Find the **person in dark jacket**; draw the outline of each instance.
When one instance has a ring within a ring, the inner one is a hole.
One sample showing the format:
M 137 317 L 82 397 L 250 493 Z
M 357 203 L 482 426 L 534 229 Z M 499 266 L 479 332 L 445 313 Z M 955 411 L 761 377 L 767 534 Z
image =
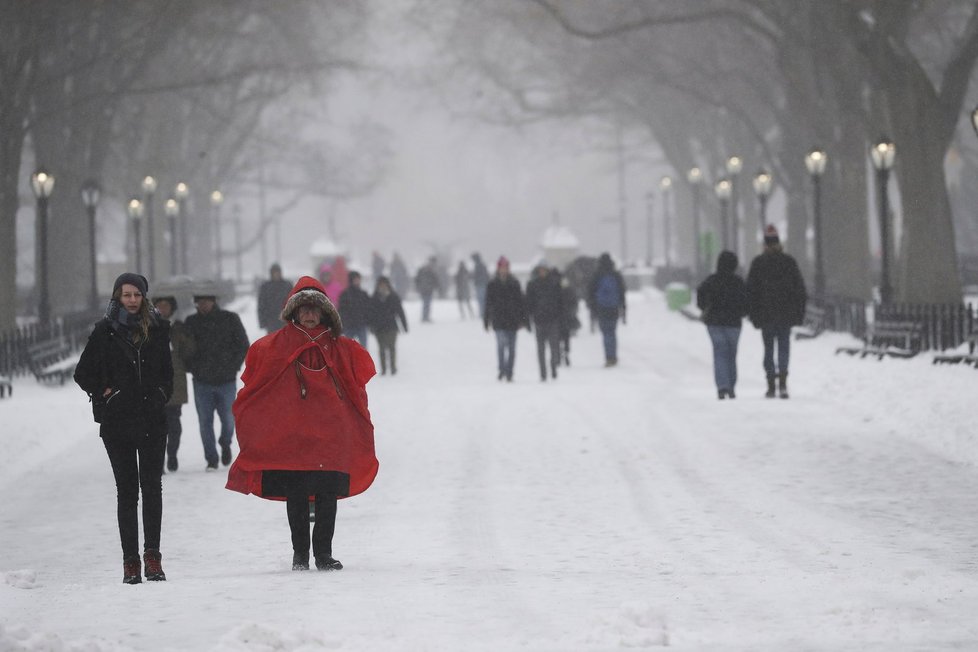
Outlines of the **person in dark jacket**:
M 410 290 L 410 278 L 407 267 L 404 261 L 398 253 L 394 252 L 392 256 L 389 279 L 393 289 L 402 299 L 407 297 Z
M 249 340 L 239 317 L 236 313 L 222 309 L 216 304 L 216 294 L 205 289 L 194 295 L 197 313 L 189 316 L 185 323 L 194 343 L 194 355 L 188 361 L 188 368 L 193 378 L 193 390 L 207 470 L 216 470 L 218 466 L 218 453 L 215 445 L 214 416 L 215 410 L 221 422 L 221 432 L 218 442 L 221 448 L 220 462 L 227 467 L 232 461 L 231 445 L 234 433 L 232 406 L 236 393 L 236 377 L 249 348 Z
M 466 319 L 466 312 L 470 318 L 475 316 L 470 302 L 471 294 L 471 275 L 466 266 L 464 261 L 460 261 L 453 279 L 455 284 L 456 298 L 459 305 L 461 319 Z
M 106 315 L 97 322 L 75 369 L 74 380 L 90 397 L 96 422 L 100 422 L 100 435 L 108 455 L 117 487 L 117 518 L 123 554 L 124 584 L 141 583 L 138 507 L 141 490 L 144 545 L 143 558 L 146 580 L 161 581 L 166 579 L 161 563 L 162 478 L 167 429 L 164 407 L 172 394 L 173 372 L 171 359 L 168 322 L 160 318 L 147 299 L 148 283 L 144 276 L 125 272 L 116 279 Z
M 537 350 L 541 381 L 546 381 L 548 367 L 546 359 L 546 348 L 550 349 L 550 360 L 549 367 L 552 378 L 556 379 L 560 356 L 560 336 L 561 322 L 564 312 L 562 290 L 558 276 L 543 264 L 534 269 L 534 277 L 528 282 L 525 295 L 527 311 L 532 322 L 532 326 L 536 334 Z
M 794 258 L 784 252 L 776 228 L 769 224 L 764 231 L 764 250 L 751 263 L 747 279 L 748 303 L 748 315 L 754 326 L 760 329 L 764 345 L 763 367 L 767 377 L 767 398 L 775 397 L 775 380 L 778 384 L 777 391 L 781 398 L 788 398 L 787 380 L 790 351 L 790 328 L 803 322 L 807 298 L 807 294 L 803 278 Z M 774 351 L 777 345 L 777 365 L 775 365 Z
M 175 472 L 178 468 L 178 452 L 182 434 L 182 406 L 188 402 L 188 391 L 185 360 L 193 357 L 193 342 L 183 322 L 172 318 L 177 309 L 177 301 L 173 295 L 167 296 L 155 296 L 154 305 L 162 318 L 170 321 L 171 358 L 173 369 L 173 392 L 165 408 L 167 424 L 167 458 L 166 467 L 168 471 Z
M 338 307 L 345 331 L 363 347 L 367 348 L 367 332 L 370 320 L 371 306 L 371 299 L 369 294 L 361 288 L 362 278 L 360 273 L 356 271 L 350 271 L 348 275 L 348 287 L 339 295 Z
M 560 322 L 560 339 L 561 353 L 560 362 L 566 366 L 570 366 L 569 354 L 570 350 L 570 338 L 582 327 L 578 316 L 579 300 L 577 292 L 567 277 L 561 274 L 556 267 L 550 271 L 559 281 L 561 287 L 563 312 Z
M 696 300 L 713 346 L 714 376 L 719 399 L 734 398 L 737 375 L 736 357 L 743 317 L 747 314 L 747 290 L 743 279 L 735 273 L 739 262 L 736 255 L 730 251 L 722 251 L 718 257 L 715 273 L 706 278 L 696 290 Z
M 431 307 L 434 294 L 437 291 L 440 295 L 442 290 L 437 268 L 437 259 L 433 256 L 429 258 L 426 264 L 420 267 L 415 276 L 415 286 L 422 300 L 422 322 L 431 322 Z
M 517 332 L 521 327 L 531 328 L 526 313 L 524 296 L 519 281 L 511 275 L 508 258 L 499 257 L 496 274 L 487 286 L 486 309 L 483 321 L 487 332 L 491 325 L 496 334 L 498 365 L 498 379 L 512 382 Z
M 615 267 L 610 255 L 605 252 L 600 255 L 596 269 L 589 283 L 586 302 L 592 314 L 596 317 L 602 334 L 605 357 L 605 367 L 611 367 L 618 364 L 617 347 L 617 323 L 619 319 L 625 324 L 626 315 L 625 283 L 621 274 Z
M 480 318 L 484 319 L 485 314 L 486 292 L 490 277 L 487 267 L 478 252 L 474 252 L 471 256 L 473 262 L 472 281 L 479 307 L 479 314 Z
M 381 368 L 381 374 L 386 375 L 389 362 L 392 375 L 396 374 L 397 370 L 396 357 L 396 344 L 398 333 L 398 320 L 401 325 L 401 329 L 404 333 L 408 333 L 408 326 L 400 297 L 394 290 L 389 279 L 385 276 L 381 276 L 377 280 L 374 293 L 371 299 L 371 328 L 378 342 Z
M 277 262 L 270 267 L 270 279 L 262 283 L 259 292 L 257 309 L 259 325 L 269 333 L 274 331 L 281 327 L 282 323 L 279 318 L 280 312 L 292 288 L 292 283 L 283 278 L 281 267 Z

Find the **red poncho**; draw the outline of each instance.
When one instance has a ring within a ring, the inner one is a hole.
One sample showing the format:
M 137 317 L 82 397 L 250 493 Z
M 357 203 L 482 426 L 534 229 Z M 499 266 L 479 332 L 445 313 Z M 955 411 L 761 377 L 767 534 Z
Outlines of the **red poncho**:
M 348 474 L 350 482 L 349 497 L 361 493 L 370 486 L 378 470 L 374 447 L 373 427 L 368 410 L 365 384 L 376 373 L 372 358 L 359 344 L 345 337 L 333 338 L 330 333 L 318 329 L 308 333 L 290 321 L 283 328 L 256 341 L 249 349 L 241 378 L 244 384 L 232 406 L 240 451 L 229 472 L 226 489 L 262 496 L 262 472 L 267 470 L 330 471 Z M 318 370 L 307 362 L 321 358 L 326 367 Z

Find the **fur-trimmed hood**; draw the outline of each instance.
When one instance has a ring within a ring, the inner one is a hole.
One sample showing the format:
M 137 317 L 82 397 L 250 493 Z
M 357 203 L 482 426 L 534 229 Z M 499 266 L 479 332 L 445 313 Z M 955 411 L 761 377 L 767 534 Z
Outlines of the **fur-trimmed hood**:
M 333 337 L 339 337 L 342 332 L 342 323 L 337 309 L 327 296 L 326 291 L 321 282 L 310 276 L 302 276 L 293 287 L 279 317 L 285 322 L 294 321 L 297 309 L 302 305 L 315 305 L 321 309 L 323 315 L 322 324 L 330 329 Z

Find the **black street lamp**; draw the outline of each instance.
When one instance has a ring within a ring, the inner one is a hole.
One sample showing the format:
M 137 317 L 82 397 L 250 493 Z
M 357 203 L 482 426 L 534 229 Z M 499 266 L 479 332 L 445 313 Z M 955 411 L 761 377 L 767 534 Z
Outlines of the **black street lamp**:
M 825 289 L 825 280 L 822 238 L 821 193 L 821 178 L 825 170 L 827 159 L 826 153 L 817 147 L 806 155 L 805 160 L 806 168 L 811 176 L 813 188 L 813 212 L 815 255 L 815 297 L 819 302 L 823 301 Z
M 31 187 L 37 202 L 38 261 L 36 274 L 38 289 L 38 318 L 41 325 L 46 325 L 50 319 L 49 282 L 49 276 L 47 242 L 48 202 L 54 187 L 55 178 L 41 166 L 31 175 Z
M 146 176 L 143 180 L 141 185 L 144 195 L 144 208 L 147 225 L 147 241 L 149 269 L 148 274 L 150 278 L 155 278 L 156 274 L 155 261 L 155 232 L 153 216 L 153 197 L 157 187 L 157 182 L 153 176 Z
M 653 227 L 654 219 L 654 193 L 650 191 L 645 194 L 646 201 L 647 239 L 646 247 L 647 251 L 647 263 L 650 268 L 653 268 L 654 254 L 654 231 Z
M 166 200 L 164 207 L 168 219 L 168 223 L 170 246 L 170 273 L 173 277 L 178 273 L 177 264 L 177 219 L 180 211 L 178 202 L 175 198 L 171 197 Z
M 702 173 L 699 167 L 694 166 L 687 173 L 687 180 L 690 186 L 692 196 L 693 230 L 694 240 L 693 244 L 694 252 L 694 279 L 698 282 L 701 272 L 701 262 L 702 256 L 701 252 L 700 205 L 700 192 L 702 181 Z
M 728 218 L 728 214 L 730 199 L 732 191 L 732 185 L 729 179 L 723 177 L 715 185 L 714 190 L 720 204 L 720 225 L 722 246 L 724 250 L 730 250 Z
M 739 175 L 743 167 L 743 162 L 741 158 L 735 155 L 729 157 L 725 165 L 728 178 L 729 178 L 731 191 L 730 200 L 730 210 L 731 216 L 729 222 L 731 233 L 729 242 L 731 250 L 739 253 L 741 238 L 741 221 L 739 215 L 739 198 L 738 183 Z
M 143 204 L 139 198 L 134 197 L 129 200 L 127 207 L 127 212 L 132 221 L 133 227 L 135 262 L 135 269 L 136 273 L 142 273 L 142 264 L 141 227 L 141 222 L 144 212 Z
M 234 229 L 235 245 L 235 265 L 235 280 L 239 282 L 243 279 L 242 253 L 241 232 L 241 208 L 239 204 L 235 203 L 232 208 L 232 220 Z
M 672 178 L 667 175 L 660 178 L 660 188 L 662 196 L 664 243 L 665 265 L 667 270 L 671 270 L 672 265 L 671 254 L 672 245 L 671 226 L 671 214 L 669 202 L 670 198 L 672 183 Z
M 877 171 L 879 191 L 879 207 L 881 254 L 881 269 L 880 300 L 883 305 L 888 305 L 892 299 L 892 289 L 890 283 L 889 256 L 889 215 L 887 185 L 890 171 L 894 163 L 895 155 L 895 146 L 885 138 L 881 139 L 870 151 L 872 162 Z
M 186 183 L 180 182 L 175 185 L 174 196 L 178 203 L 178 212 L 180 239 L 181 261 L 181 270 L 183 274 L 188 274 L 188 218 L 186 208 L 186 201 L 189 195 L 189 189 Z
M 97 271 L 96 248 L 96 211 L 100 196 L 101 188 L 95 180 L 89 179 L 82 184 L 81 193 L 82 201 L 86 208 L 89 224 L 90 250 L 90 271 L 91 277 L 90 300 L 90 307 L 94 312 L 98 309 Z
M 766 210 L 768 198 L 770 197 L 773 187 L 773 180 L 770 174 L 765 170 L 761 168 L 752 180 L 752 184 L 759 203 L 759 216 L 761 232 L 763 233 L 766 223 Z
M 215 190 L 210 194 L 210 199 L 212 210 L 212 218 L 215 235 L 215 240 L 216 276 L 219 281 L 222 277 L 222 249 L 221 234 L 220 213 L 224 198 L 223 194 L 220 190 Z

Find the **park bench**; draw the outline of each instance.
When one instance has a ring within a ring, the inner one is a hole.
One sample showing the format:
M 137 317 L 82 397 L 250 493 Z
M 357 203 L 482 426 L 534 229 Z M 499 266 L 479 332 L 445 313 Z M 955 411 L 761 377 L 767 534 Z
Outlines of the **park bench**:
M 957 364 L 964 363 L 978 367 L 978 355 L 975 354 L 976 345 L 978 345 L 978 332 L 974 332 L 966 337 L 963 344 L 967 343 L 967 352 L 962 351 L 958 352 L 946 352 L 935 355 L 932 361 L 933 364 Z
M 32 344 L 27 349 L 30 370 L 39 382 L 57 383 L 63 385 L 65 381 L 73 376 L 77 360 L 70 357 L 72 352 L 70 345 L 62 339 L 54 339 Z
M 880 360 L 887 356 L 901 358 L 911 358 L 918 354 L 921 348 L 922 332 L 921 322 L 893 320 L 878 320 L 868 326 L 863 346 L 857 347 L 840 347 L 836 349 L 836 353 L 846 353 L 850 355 L 858 355 L 862 358 L 872 355 L 876 356 Z
M 12 381 L 10 377 L 4 376 L 0 376 L 0 398 L 5 398 L 8 394 L 12 397 Z
M 809 303 L 806 307 L 805 313 L 802 325 L 793 330 L 796 339 L 809 339 L 814 338 L 821 334 L 825 329 L 826 313 L 825 309 L 816 305 Z

